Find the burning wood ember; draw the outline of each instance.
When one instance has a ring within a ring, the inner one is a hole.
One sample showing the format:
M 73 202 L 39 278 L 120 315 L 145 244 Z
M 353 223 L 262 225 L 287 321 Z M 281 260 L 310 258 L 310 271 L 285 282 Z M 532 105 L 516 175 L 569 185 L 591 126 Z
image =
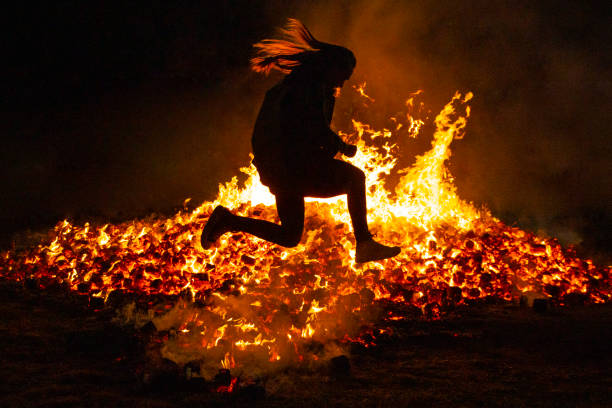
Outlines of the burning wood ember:
M 343 136 L 359 145 L 359 153 L 348 161 L 365 170 L 367 176 L 369 221 L 379 238 L 402 245 L 402 253 L 394 258 L 359 266 L 354 263 L 354 250 L 344 198 L 311 199 L 307 207 L 305 239 L 298 247 L 286 249 L 240 233 L 224 235 L 215 249 L 203 250 L 199 246 L 199 233 L 216 205 L 224 205 L 239 214 L 275 221 L 274 198 L 259 180 L 253 165 L 241 170 L 250 177 L 240 189 L 236 178 L 220 187 L 216 201 L 204 203 L 192 211 L 185 210 L 168 219 L 146 219 L 99 227 L 59 222 L 53 241 L 24 253 L 3 252 L 0 262 L 0 273 L 3 277 L 44 287 L 60 283 L 79 293 L 116 305 L 122 320 L 140 326 L 152 322 L 162 343 L 161 356 L 182 366 L 189 364 L 189 376 L 195 373 L 218 383 L 220 391 L 231 392 L 239 375 L 253 376 L 293 364 L 322 364 L 334 361 L 336 370 L 346 374 L 351 367 L 341 357 L 348 342 L 372 346 L 382 334 L 389 334 L 384 327 L 385 320 L 400 320 L 417 313 L 434 319 L 456 306 L 484 299 L 516 302 L 527 292 L 560 306 L 574 301 L 601 303 L 611 301 L 610 267 L 600 267 L 561 247 L 555 239 L 543 239 L 514 227 L 505 225 L 485 210 L 459 199 L 446 165 L 452 140 L 462 138 L 470 111 L 467 104 L 473 95 L 457 93 L 436 117 L 432 147 L 409 168 L 396 170 L 397 138 L 417 136 L 424 122 L 408 113 L 393 130 L 378 130 L 353 120 L 353 129 Z M 403 174 L 394 191 L 388 191 L 382 181 L 393 171 Z M 375 101 L 366 95 L 363 84 L 357 90 L 371 105 Z M 405 105 L 412 109 L 416 92 Z M 394 225 L 393 231 L 379 229 L 383 225 Z

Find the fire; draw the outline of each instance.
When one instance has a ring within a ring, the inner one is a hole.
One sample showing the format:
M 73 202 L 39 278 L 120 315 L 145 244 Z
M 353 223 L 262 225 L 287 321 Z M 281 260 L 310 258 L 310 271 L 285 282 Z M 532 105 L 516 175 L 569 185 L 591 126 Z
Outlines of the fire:
M 366 84 L 365 80 L 362 84 L 352 86 L 354 90 L 355 89 L 357 93 L 367 101 L 372 103 L 376 101 L 365 92 Z
M 399 137 L 416 137 L 424 123 L 422 103 L 417 102 L 418 91 L 405 102 L 408 111 L 402 119 L 394 118 L 395 128 L 378 130 L 357 121 L 343 137 L 359 145 L 357 156 L 348 160 L 366 172 L 369 210 L 368 220 L 378 239 L 402 245 L 402 253 L 394 258 L 361 266 L 354 264 L 354 246 L 344 197 L 308 200 L 304 239 L 296 248 L 283 248 L 241 233 L 225 234 L 214 249 L 203 250 L 199 246 L 199 234 L 214 206 L 221 204 L 240 214 L 276 221 L 273 196 L 260 181 L 253 165 L 242 169 L 249 177 L 241 188 L 236 178 L 220 186 L 217 198 L 191 211 L 181 211 L 169 219 L 145 219 L 97 227 L 87 224 L 80 226 L 64 221 L 57 224 L 53 241 L 21 254 L 3 252 L 0 262 L 0 274 L 7 279 L 36 281 L 42 288 L 58 282 L 77 292 L 109 301 L 121 293 L 130 293 L 134 301 L 118 310 L 123 319 L 138 325 L 151 320 L 159 332 L 167 332 L 161 354 L 180 364 L 199 361 L 204 375 L 213 376 L 218 369 L 256 373 L 277 367 L 339 355 L 346 342 L 358 342 L 366 346 L 374 344 L 384 322 L 402 319 L 416 311 L 432 319 L 457 306 L 486 298 L 507 301 L 517 300 L 525 293 L 546 298 L 561 305 L 576 299 L 584 302 L 599 303 L 610 301 L 610 267 L 599 267 L 563 248 L 553 239 L 545 239 L 502 223 L 485 209 L 478 209 L 458 196 L 447 166 L 452 140 L 462 139 L 470 113 L 469 102 L 473 95 L 457 93 L 434 119 L 435 130 L 430 150 L 418 157 L 412 167 L 396 170 Z M 392 192 L 383 183 L 393 171 L 402 175 Z M 371 104 L 364 84 L 355 89 Z

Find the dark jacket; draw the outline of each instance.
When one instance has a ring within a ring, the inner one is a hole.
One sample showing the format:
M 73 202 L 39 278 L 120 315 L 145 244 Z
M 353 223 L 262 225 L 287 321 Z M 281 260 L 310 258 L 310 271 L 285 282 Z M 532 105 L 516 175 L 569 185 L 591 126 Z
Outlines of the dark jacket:
M 330 129 L 335 100 L 333 91 L 320 82 L 299 76 L 289 75 L 267 92 L 255 124 L 252 140 L 254 163 L 258 170 L 262 182 L 272 188 L 283 188 L 294 185 L 302 177 L 308 176 L 309 170 L 323 161 L 332 159 L 343 143 L 337 134 Z

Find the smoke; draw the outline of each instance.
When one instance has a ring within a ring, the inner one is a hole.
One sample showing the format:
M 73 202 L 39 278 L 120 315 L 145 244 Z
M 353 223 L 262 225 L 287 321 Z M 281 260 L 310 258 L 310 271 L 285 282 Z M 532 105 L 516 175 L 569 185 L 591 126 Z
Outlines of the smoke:
M 454 144 L 451 166 L 461 197 L 489 208 L 504 221 L 601 250 L 610 249 L 611 213 L 609 117 L 612 99 L 610 22 L 603 11 L 582 3 L 475 1 L 461 2 L 417 1 L 276 1 L 255 2 L 190 5 L 183 8 L 158 4 L 144 10 L 129 6 L 64 4 L 47 6 L 48 10 L 23 10 L 14 31 L 25 60 L 14 55 L 5 69 L 10 89 L 5 93 L 12 106 L 4 115 L 3 132 L 11 138 L 3 158 L 5 205 L 2 222 L 10 232 L 39 224 L 49 225 L 62 218 L 129 218 L 153 211 L 170 212 L 189 196 L 196 203 L 213 197 L 218 183 L 229 179 L 249 158 L 251 129 L 265 91 L 280 77 L 265 78 L 248 71 L 252 43 L 270 35 L 291 16 L 301 19 L 320 40 L 348 46 L 358 58 L 352 84 L 368 81 L 368 93 L 377 100 L 373 108 L 386 117 L 399 112 L 406 97 L 418 89 L 425 90 L 424 103 L 436 113 L 456 90 L 475 92 L 466 138 Z M 334 123 L 343 128 L 353 112 L 350 98 L 339 98 Z M 426 150 L 429 143 L 426 127 L 420 139 L 402 145 L 407 159 Z
M 609 21 L 600 17 L 601 10 L 579 4 L 483 1 L 444 3 L 437 2 L 349 1 L 309 3 L 297 13 L 318 37 L 325 41 L 335 41 L 352 48 L 358 60 L 353 81 L 367 80 L 369 93 L 376 99 L 375 109 L 382 107 L 392 114 L 394 105 L 418 89 L 424 89 L 427 106 L 435 112 L 457 90 L 475 92 L 472 115 L 465 139 L 455 143 L 451 166 L 461 197 L 487 207 L 505 221 L 573 244 L 582 243 L 605 250 L 610 248 L 610 234 L 612 191 L 610 187 L 610 126 L 607 116 L 611 108 L 612 94 Z M 426 146 L 406 143 L 405 150 L 418 155 Z

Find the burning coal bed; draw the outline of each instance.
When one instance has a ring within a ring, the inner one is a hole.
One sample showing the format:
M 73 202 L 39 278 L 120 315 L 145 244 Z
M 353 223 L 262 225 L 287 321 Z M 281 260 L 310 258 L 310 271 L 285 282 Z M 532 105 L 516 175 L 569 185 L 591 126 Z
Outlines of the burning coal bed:
M 367 172 L 369 220 L 377 239 L 402 246 L 402 253 L 393 259 L 361 265 L 354 264 L 354 246 L 344 197 L 310 200 L 306 207 L 305 235 L 300 246 L 286 249 L 241 233 L 226 234 L 214 249 L 204 250 L 199 246 L 199 235 L 214 207 L 221 203 L 237 213 L 277 222 L 273 196 L 260 182 L 253 166 L 241 169 L 249 177 L 241 187 L 236 178 L 220 187 L 216 201 L 203 203 L 192 211 L 186 209 L 167 219 L 152 218 L 105 226 L 76 225 L 64 220 L 55 227 L 51 241 L 24 252 L 3 252 L 0 261 L 2 279 L 33 283 L 42 288 L 60 284 L 114 310 L 121 324 L 154 328 L 153 342 L 158 343 L 160 356 L 185 369 L 186 376 L 221 381 L 218 391 L 232 391 L 239 381 L 248 385 L 248 381 L 290 366 L 313 368 L 334 361 L 341 366 L 350 346 L 373 347 L 382 337 L 393 336 L 392 321 L 412 318 L 438 319 L 458 306 L 484 302 L 514 302 L 523 299 L 542 299 L 559 307 L 571 303 L 606 303 L 612 298 L 610 267 L 602 267 L 580 258 L 553 239 L 544 239 L 501 222 L 484 209 L 478 209 L 458 197 L 447 167 L 452 140 L 462 138 L 470 111 L 468 104 L 472 94 L 456 94 L 434 119 L 432 147 L 408 168 L 396 169 L 399 146 L 418 136 L 426 120 L 419 117 L 423 107 L 417 91 L 406 102 L 407 113 L 392 119 L 393 128 L 380 130 L 354 120 L 352 129 L 341 136 L 359 146 L 359 153 L 349 161 Z M 383 180 L 392 173 L 402 174 L 393 192 L 386 189 Z M 364 86 L 354 88 L 370 105 L 374 100 L 365 94 Z

